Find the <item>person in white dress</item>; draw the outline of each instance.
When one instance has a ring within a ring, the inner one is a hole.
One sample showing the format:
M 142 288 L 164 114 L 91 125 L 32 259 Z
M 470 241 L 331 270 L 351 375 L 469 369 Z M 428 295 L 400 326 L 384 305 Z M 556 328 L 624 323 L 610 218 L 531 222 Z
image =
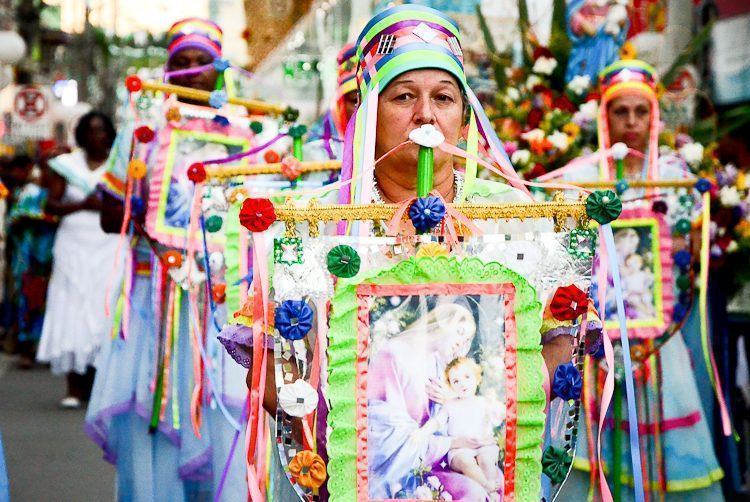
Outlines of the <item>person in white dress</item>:
M 111 279 L 119 236 L 104 233 L 99 226 L 101 203 L 96 188 L 105 170 L 105 163 L 115 136 L 115 130 L 110 119 L 100 112 L 90 112 L 80 119 L 75 131 L 75 137 L 79 148 L 70 153 L 53 158 L 49 162 L 52 171 L 45 183 L 48 193 L 46 211 L 61 218 L 53 248 L 53 269 L 49 285 L 47 305 L 37 357 L 38 361 L 49 363 L 54 374 L 67 374 L 67 394 L 59 403 L 62 408 L 79 408 L 83 401 L 88 401 L 94 374 L 94 362 L 100 347 L 110 334 L 111 322 L 105 311 L 106 289 L 111 282 L 113 288 L 118 281 Z

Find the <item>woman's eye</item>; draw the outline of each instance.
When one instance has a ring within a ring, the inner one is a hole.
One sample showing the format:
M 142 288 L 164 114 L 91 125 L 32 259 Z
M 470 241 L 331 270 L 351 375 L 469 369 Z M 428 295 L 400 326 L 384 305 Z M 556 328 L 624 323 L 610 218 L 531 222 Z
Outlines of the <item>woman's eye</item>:
M 454 100 L 452 96 L 445 94 L 441 94 L 436 97 L 437 100 L 441 102 L 447 102 L 445 103 L 453 102 Z
M 412 97 L 411 94 L 407 93 L 404 93 L 397 96 L 396 96 L 395 100 L 398 101 L 406 101 Z

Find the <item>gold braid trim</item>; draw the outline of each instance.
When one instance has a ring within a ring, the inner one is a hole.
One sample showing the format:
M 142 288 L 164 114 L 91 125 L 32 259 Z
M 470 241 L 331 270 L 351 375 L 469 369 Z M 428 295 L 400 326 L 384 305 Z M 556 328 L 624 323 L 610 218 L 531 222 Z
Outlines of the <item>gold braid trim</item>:
M 567 220 L 572 219 L 578 225 L 589 223 L 584 201 L 555 201 L 532 203 L 482 204 L 467 203 L 447 205 L 472 220 L 535 219 L 552 219 L 558 229 L 564 227 Z M 401 205 L 395 204 L 340 205 L 317 205 L 313 201 L 310 205 L 301 207 L 288 204 L 276 205 L 275 209 L 277 220 L 284 222 L 288 233 L 293 232 L 298 223 L 308 223 L 310 230 L 317 229 L 318 223 L 346 221 L 389 221 Z M 456 222 L 458 227 L 461 227 L 460 222 Z M 405 213 L 404 219 L 409 218 Z
M 238 176 L 248 176 L 270 174 L 282 174 L 282 163 L 266 163 L 245 166 L 241 165 L 214 165 L 210 167 L 206 166 L 206 174 L 208 179 L 227 178 Z M 299 163 L 299 169 L 301 173 L 339 170 L 341 166 L 341 161 L 335 160 L 330 161 L 304 161 Z

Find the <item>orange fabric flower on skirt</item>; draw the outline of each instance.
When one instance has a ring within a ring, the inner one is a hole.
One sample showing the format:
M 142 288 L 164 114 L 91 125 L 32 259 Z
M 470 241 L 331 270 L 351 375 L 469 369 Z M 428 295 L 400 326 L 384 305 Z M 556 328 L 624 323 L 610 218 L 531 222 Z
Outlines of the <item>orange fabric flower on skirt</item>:
M 311 489 L 316 489 L 320 487 L 325 480 L 327 475 L 325 463 L 321 457 L 309 450 L 299 451 L 289 463 L 289 472 L 300 486 Z

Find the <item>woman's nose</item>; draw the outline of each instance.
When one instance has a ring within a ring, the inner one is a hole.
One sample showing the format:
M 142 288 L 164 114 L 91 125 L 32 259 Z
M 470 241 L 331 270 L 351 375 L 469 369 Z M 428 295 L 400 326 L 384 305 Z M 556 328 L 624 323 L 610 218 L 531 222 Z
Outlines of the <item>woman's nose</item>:
M 417 107 L 414 118 L 417 125 L 431 124 L 435 124 L 435 115 L 432 108 L 431 103 L 429 99 L 418 99 L 416 106 Z

